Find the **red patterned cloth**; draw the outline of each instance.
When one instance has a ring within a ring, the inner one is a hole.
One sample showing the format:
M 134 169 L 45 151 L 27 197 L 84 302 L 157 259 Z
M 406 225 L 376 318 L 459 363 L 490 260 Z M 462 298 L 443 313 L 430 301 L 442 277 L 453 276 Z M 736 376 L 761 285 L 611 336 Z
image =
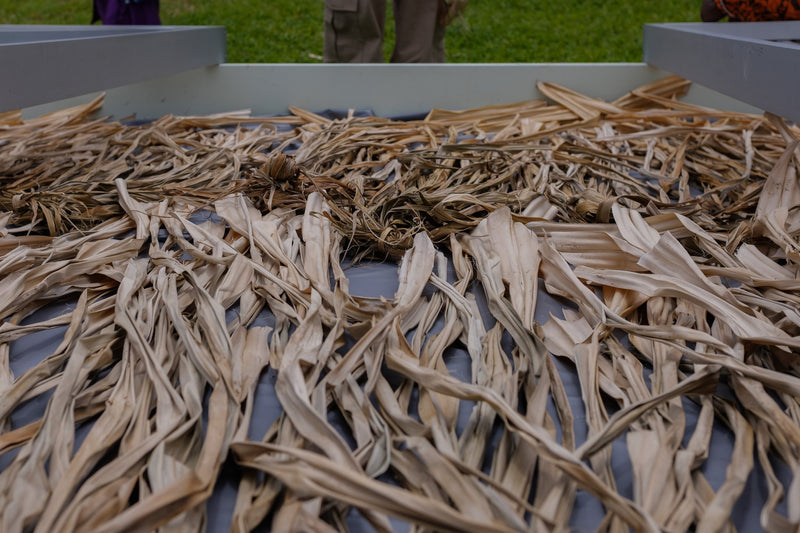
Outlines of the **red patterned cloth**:
M 727 14 L 729 18 L 745 22 L 762 21 L 791 20 L 800 20 L 800 0 L 715 0 L 718 9 Z

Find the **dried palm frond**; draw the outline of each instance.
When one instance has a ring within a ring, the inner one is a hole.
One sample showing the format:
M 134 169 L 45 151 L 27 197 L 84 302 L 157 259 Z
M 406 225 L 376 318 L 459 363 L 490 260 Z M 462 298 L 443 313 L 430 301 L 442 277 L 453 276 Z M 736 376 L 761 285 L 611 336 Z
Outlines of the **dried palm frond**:
M 678 101 L 689 83 L 672 76 L 609 103 L 546 82 L 538 85 L 546 100 L 458 111 L 432 110 L 424 120 L 406 122 L 372 117 L 332 119 L 297 108 L 288 117 L 256 118 L 243 114 L 164 118 L 139 125 L 95 118 L 101 100 L 25 122 L 16 113 L 0 115 L 0 524 L 1 531 L 200 531 L 206 527 L 206 504 L 223 478 L 239 484 L 230 530 L 250 531 L 266 520 L 276 530 L 343 531 L 354 509 L 379 532 L 393 529 L 389 516 L 412 523 L 412 530 L 568 531 L 585 492 L 603 504 L 597 530 L 732 531 L 731 515 L 758 463 L 767 490 L 759 520 L 766 530 L 795 531 L 800 523 L 800 257 L 797 174 L 799 130 L 776 117 L 728 113 Z M 346 267 L 369 257 L 399 263 L 394 297 L 366 298 L 353 291 Z M 726 432 L 733 451 L 721 458 L 711 442 L 714 433 Z M 23 344 L 48 333 L 56 342 L 23 354 Z M 632 470 L 620 476 L 619 453 Z M 725 472 L 705 469 L 711 457 Z

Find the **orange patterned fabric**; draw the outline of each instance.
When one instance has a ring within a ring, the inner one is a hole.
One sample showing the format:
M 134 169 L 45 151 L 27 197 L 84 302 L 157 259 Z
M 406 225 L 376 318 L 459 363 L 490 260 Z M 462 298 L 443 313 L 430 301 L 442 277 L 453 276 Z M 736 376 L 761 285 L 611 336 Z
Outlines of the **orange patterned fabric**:
M 799 20 L 800 20 L 800 0 L 715 0 L 718 8 L 727 14 L 730 18 L 746 22 L 751 21 Z

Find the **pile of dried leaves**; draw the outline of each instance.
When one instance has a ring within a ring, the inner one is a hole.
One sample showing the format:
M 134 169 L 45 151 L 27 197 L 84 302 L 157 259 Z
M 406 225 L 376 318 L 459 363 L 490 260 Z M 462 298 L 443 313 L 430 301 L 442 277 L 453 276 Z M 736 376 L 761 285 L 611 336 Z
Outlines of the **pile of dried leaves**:
M 239 484 L 231 530 L 247 532 L 266 522 L 275 531 L 343 531 L 354 508 L 378 531 L 392 530 L 387 516 L 409 521 L 415 531 L 568 531 L 578 495 L 589 493 L 606 509 L 599 530 L 730 531 L 732 510 L 756 468 L 767 488 L 760 524 L 771 531 L 796 531 L 800 523 L 800 329 L 798 130 L 777 118 L 721 112 L 679 102 L 686 81 L 670 77 L 609 104 L 542 82 L 543 100 L 457 112 L 433 110 L 425 120 L 407 122 L 350 116 L 336 121 L 295 108 L 287 118 L 255 119 L 244 116 L 170 117 L 138 125 L 93 118 L 101 102 L 23 122 L 15 114 L 0 115 L 0 519 L 1 531 L 198 531 L 207 526 L 206 504 L 223 472 Z M 365 259 L 400 260 L 395 298 L 365 298 L 352 293 L 344 264 Z M 15 372 L 21 339 L 46 331 L 64 333 L 59 345 L 23 371 Z M 734 445 L 723 478 L 715 487 L 707 477 L 711 434 L 724 426 Z M 258 398 L 271 386 L 282 413 L 264 434 L 253 435 L 254 418 L 266 416 Z M 621 491 L 619 465 L 612 465 L 612 443 L 624 450 L 633 488 Z M 542 308 L 544 298 L 561 303 L 552 315 Z M 570 404 L 567 378 L 581 397 Z M 454 367 L 460 352 L 467 370 Z M 31 416 L 36 400 L 47 407 Z

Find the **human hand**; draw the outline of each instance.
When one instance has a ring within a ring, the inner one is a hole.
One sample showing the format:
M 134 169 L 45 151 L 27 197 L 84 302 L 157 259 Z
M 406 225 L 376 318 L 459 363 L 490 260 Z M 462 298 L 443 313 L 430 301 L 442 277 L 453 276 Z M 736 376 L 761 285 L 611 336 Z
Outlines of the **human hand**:
M 704 22 L 714 22 L 718 21 L 723 18 L 727 14 L 718 7 L 715 0 L 703 0 L 701 8 L 701 20 Z
M 438 23 L 441 26 L 447 26 L 456 18 L 462 14 L 468 1 L 466 0 L 439 0 Z

